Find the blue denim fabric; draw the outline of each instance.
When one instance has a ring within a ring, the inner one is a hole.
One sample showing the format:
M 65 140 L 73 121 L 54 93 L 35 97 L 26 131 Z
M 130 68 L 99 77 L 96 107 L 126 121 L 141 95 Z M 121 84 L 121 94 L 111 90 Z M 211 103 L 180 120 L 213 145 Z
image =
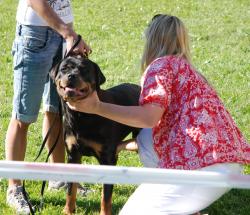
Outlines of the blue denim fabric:
M 26 123 L 36 122 L 43 96 L 44 105 L 45 111 L 58 112 L 59 100 L 55 87 L 50 79 L 49 74 L 50 69 L 62 58 L 62 44 L 63 40 L 60 35 L 49 27 L 39 26 L 28 26 L 17 24 L 16 30 L 16 34 L 12 49 L 14 69 L 14 89 L 13 106 L 12 117 Z
M 150 128 L 145 128 L 141 130 L 137 137 L 138 151 L 138 155 L 139 153 L 140 160 L 144 167 L 157 168 L 158 166 L 159 159 L 157 154 L 154 149 L 153 144 L 152 129 Z

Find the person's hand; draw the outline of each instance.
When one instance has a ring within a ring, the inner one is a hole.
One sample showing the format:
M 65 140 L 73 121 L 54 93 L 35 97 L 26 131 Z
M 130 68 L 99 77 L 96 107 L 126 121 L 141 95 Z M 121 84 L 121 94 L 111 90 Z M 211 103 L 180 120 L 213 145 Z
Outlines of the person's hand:
M 67 52 L 71 49 L 78 36 L 76 32 L 73 29 L 73 23 L 64 23 L 61 19 L 55 12 L 48 2 L 44 0 L 42 1 L 32 0 L 28 0 L 28 4 L 42 19 L 46 21 L 49 26 L 56 31 L 66 40 Z M 87 56 L 93 51 L 91 49 L 84 40 L 81 40 L 79 44 L 77 46 L 73 51 L 74 53 Z
M 83 39 L 81 39 L 81 40 L 74 50 L 72 51 L 76 54 L 80 54 L 85 56 L 89 56 L 87 55 L 91 54 L 92 50 L 91 49 Z M 72 30 L 71 34 L 69 35 L 65 38 L 66 42 L 66 46 L 67 52 L 70 50 L 74 43 L 78 38 L 78 35 Z
M 100 101 L 96 91 L 92 92 L 87 98 L 81 100 L 75 101 L 68 101 L 67 104 L 69 107 L 71 109 L 75 111 L 83 112 L 87 113 L 96 114 L 98 113 L 99 106 L 101 102 Z

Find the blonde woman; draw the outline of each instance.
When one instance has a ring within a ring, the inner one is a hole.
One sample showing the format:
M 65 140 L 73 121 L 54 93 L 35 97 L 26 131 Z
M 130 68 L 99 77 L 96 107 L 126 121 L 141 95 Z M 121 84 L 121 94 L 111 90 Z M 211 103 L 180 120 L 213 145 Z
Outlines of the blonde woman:
M 133 106 L 127 107 L 110 104 L 100 101 L 95 91 L 89 99 L 68 104 L 72 109 L 84 112 L 96 114 L 129 125 L 143 128 L 137 138 L 140 158 L 145 167 L 208 171 L 241 174 L 242 164 L 250 163 L 250 146 L 241 133 L 215 91 L 201 74 L 192 66 L 189 48 L 189 43 L 187 31 L 182 21 L 174 16 L 161 14 L 154 17 L 146 31 L 146 42 L 142 60 L 142 68 L 144 72 L 142 79 L 142 89 L 140 99 L 140 106 Z M 121 211 L 119 215 L 143 215 L 188 214 L 197 213 L 211 204 L 229 190 L 228 188 L 180 185 L 141 184 L 129 199 Z

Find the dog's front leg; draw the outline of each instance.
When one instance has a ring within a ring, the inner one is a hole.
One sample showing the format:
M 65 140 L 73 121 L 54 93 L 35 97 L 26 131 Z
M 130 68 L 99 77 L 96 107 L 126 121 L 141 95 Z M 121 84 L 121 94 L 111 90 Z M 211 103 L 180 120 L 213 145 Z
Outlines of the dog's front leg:
M 77 184 L 75 183 L 68 183 L 68 189 L 66 197 L 66 202 L 63 212 L 65 214 L 70 215 L 74 213 L 76 208 L 76 202 L 77 188 Z
M 68 188 L 66 198 L 66 203 L 63 212 L 65 214 L 70 215 L 74 213 L 76 208 L 76 201 L 77 189 L 77 185 L 76 183 L 68 182 Z M 80 164 L 81 162 L 81 156 L 75 145 L 71 145 L 71 148 L 68 147 L 67 149 L 68 155 L 68 163 L 75 164 Z M 67 145 L 69 145 L 67 142 L 66 140 Z
M 112 197 L 113 185 L 108 184 L 110 185 L 104 184 L 106 185 L 103 185 L 102 195 L 101 200 L 101 208 L 100 215 L 112 215 Z
M 113 185 L 111 184 L 104 184 L 103 187 L 101 201 L 101 208 L 100 215 L 112 215 L 112 199 Z M 116 148 L 110 150 L 108 150 L 102 154 L 100 161 L 99 161 L 101 165 L 110 165 L 115 166 L 117 161 Z

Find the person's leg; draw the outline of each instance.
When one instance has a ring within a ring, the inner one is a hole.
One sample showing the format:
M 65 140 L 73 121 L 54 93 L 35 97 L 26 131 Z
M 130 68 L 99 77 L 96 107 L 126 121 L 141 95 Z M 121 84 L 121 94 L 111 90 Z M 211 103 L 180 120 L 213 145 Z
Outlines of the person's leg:
M 130 197 L 122 209 L 119 215 L 130 215 L 134 214 L 141 215 L 187 215 L 195 213 L 207 207 L 222 196 L 225 193 L 230 190 L 230 188 L 220 187 L 214 187 L 182 185 L 158 184 L 141 184 L 136 190 Z M 202 168 L 201 171 L 213 171 L 223 173 L 227 173 L 240 174 L 242 167 L 237 164 L 219 164 L 217 165 L 213 165 L 207 168 Z
M 152 215 L 150 214 L 159 215 L 189 215 L 194 213 L 202 209 L 207 206 L 205 200 L 199 198 L 194 194 L 200 193 L 200 195 L 204 195 L 205 192 L 208 197 L 212 189 L 200 189 L 196 186 L 182 186 L 174 185 L 152 184 L 141 184 L 136 190 L 129 198 L 119 214 L 120 215 L 131 215 L 135 214 L 140 215 Z M 223 190 L 221 195 L 227 192 Z M 215 191 L 218 192 L 217 188 Z
M 138 146 L 136 140 L 137 139 L 130 139 L 128 140 L 122 141 L 121 144 L 118 145 L 117 149 L 117 153 L 118 153 L 123 150 L 130 151 L 138 152 Z
M 48 150 L 48 152 L 55 143 L 58 136 L 59 134 L 59 138 L 56 144 L 55 148 L 50 156 L 49 161 L 52 163 L 64 163 L 65 161 L 65 150 L 63 138 L 62 123 L 59 114 L 59 109 L 60 101 L 55 85 L 50 77 L 48 72 L 47 76 L 43 94 L 43 110 L 44 114 L 43 123 L 42 134 L 43 132 L 43 137 L 44 139 L 50 129 L 52 126 L 52 129 L 48 137 L 46 144 L 46 146 Z M 57 63 L 59 63 L 62 58 L 62 51 L 63 43 L 62 45 L 63 40 L 61 40 L 61 41 L 58 48 L 57 46 L 57 52 L 54 54 L 53 59 L 51 66 L 52 69 Z
M 13 107 L 12 116 L 6 135 L 6 160 L 17 160 L 24 161 L 27 141 L 27 135 L 29 124 L 36 121 L 38 115 L 45 83 L 48 72 L 52 63 L 52 59 L 55 54 L 56 50 L 52 50 L 57 46 L 58 47 L 59 43 L 48 52 L 46 46 L 49 46 L 49 37 L 48 28 L 44 27 L 32 26 L 17 25 L 16 35 L 12 50 L 14 58 L 13 57 L 14 69 L 14 86 Z M 28 204 L 23 195 L 23 190 L 20 180 L 10 179 L 6 199 L 8 204 L 16 209 L 20 213 L 28 214 L 29 212 Z
M 139 152 L 140 160 L 144 166 L 145 167 L 150 167 L 152 168 L 157 167 L 159 159 L 154 149 L 153 144 L 152 133 L 152 129 L 148 128 L 143 128 L 145 129 L 142 129 L 137 137 L 138 152 Z
M 5 148 L 6 160 L 11 161 L 22 161 L 24 160 L 27 142 L 27 133 L 29 124 L 21 122 L 21 121 L 15 119 L 11 119 L 8 127 L 6 135 Z M 26 214 L 30 214 L 30 209 L 23 195 L 24 191 L 21 182 L 21 180 L 17 179 L 9 179 L 8 189 L 7 190 L 6 201 L 8 205 L 14 208 L 15 208 L 18 213 Z
M 6 135 L 5 148 L 6 160 L 11 161 L 23 161 L 25 156 L 26 147 L 27 141 L 27 133 L 29 125 L 28 123 L 24 123 L 16 119 L 11 119 L 8 127 Z M 21 181 L 17 179 L 10 179 L 9 182 L 9 186 L 17 185 L 21 185 Z
M 44 139 L 51 127 L 52 126 L 53 126 L 48 137 L 46 144 L 47 151 L 49 152 L 57 140 L 56 146 L 51 154 L 49 158 L 49 162 L 52 163 L 64 163 L 65 161 L 65 149 L 63 140 L 62 127 L 60 117 L 58 113 L 48 112 L 47 111 L 44 113 L 43 124 L 43 137 Z M 64 188 L 66 185 L 64 181 L 49 181 L 48 189 L 51 190 L 57 190 L 61 188 Z M 59 139 L 58 137 L 59 134 Z
M 131 196 L 121 210 L 120 215 L 128 215 L 133 214 L 142 215 L 165 215 L 169 214 L 174 215 L 180 215 L 199 214 L 199 211 L 205 208 L 220 197 L 229 190 L 228 188 L 197 186 L 179 185 L 159 184 L 141 184 Z M 153 146 L 152 129 L 142 129 L 137 138 L 137 142 L 139 150 L 140 159 L 145 167 L 158 167 L 158 157 Z M 237 164 L 217 164 L 219 165 L 214 165 L 201 169 L 201 171 L 213 171 L 227 173 L 234 173 L 239 174 L 241 171 L 241 166 Z
M 49 130 L 52 129 L 49 134 L 46 144 L 46 146 L 48 153 L 57 140 L 56 146 L 52 152 L 49 158 L 50 163 L 65 163 L 65 148 L 64 144 L 61 118 L 59 114 L 60 99 L 57 93 L 55 85 L 49 75 L 47 75 L 46 83 L 44 88 L 43 97 L 43 113 L 44 113 L 42 134 L 43 132 L 43 139 L 47 135 Z M 66 184 L 64 181 L 49 181 L 48 186 L 48 190 L 58 190 L 62 188 L 65 188 Z M 62 42 L 53 59 L 52 68 L 61 60 L 62 56 Z M 59 134 L 59 139 L 58 137 Z
M 43 137 L 45 137 L 48 131 L 51 127 L 53 125 L 51 132 L 48 137 L 47 143 L 46 146 L 48 150 L 48 152 L 55 143 L 58 136 L 59 134 L 59 138 L 56 144 L 56 146 L 51 155 L 50 156 L 50 162 L 53 163 L 64 163 L 65 161 L 65 146 L 64 148 L 62 125 L 59 115 L 56 113 L 50 112 L 46 112 L 44 113 L 43 126 Z M 60 134 L 59 132 L 60 130 Z

